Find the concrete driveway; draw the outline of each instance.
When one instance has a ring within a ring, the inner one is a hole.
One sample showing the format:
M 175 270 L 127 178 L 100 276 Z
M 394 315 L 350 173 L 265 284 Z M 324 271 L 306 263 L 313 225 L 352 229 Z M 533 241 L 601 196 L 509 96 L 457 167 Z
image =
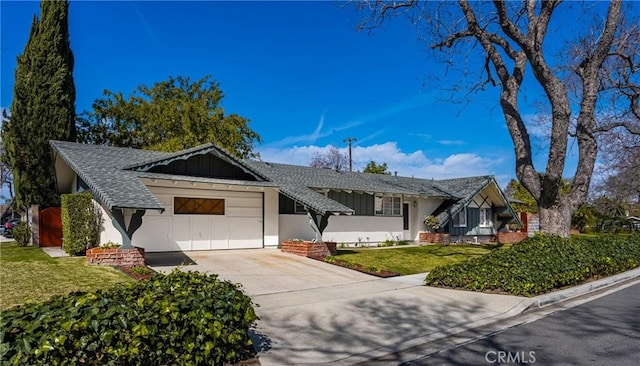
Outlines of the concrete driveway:
M 282 252 L 278 249 L 245 249 L 239 250 L 154 253 L 145 253 L 147 264 L 155 270 L 166 273 L 179 266 L 184 270 L 218 274 L 219 278 L 242 284 L 245 293 L 251 296 L 270 294 L 334 286 L 369 281 L 377 278 L 368 275 L 311 259 Z
M 220 278 L 243 284 L 245 291 L 259 306 L 256 310 L 261 319 L 252 331 L 252 338 L 262 366 L 317 364 L 351 365 L 416 346 L 432 340 L 493 321 L 498 317 L 519 313 L 525 298 L 434 288 L 423 286 L 424 274 L 382 279 L 314 260 L 280 252 L 276 249 L 245 250 L 146 254 L 148 264 L 156 270 L 167 272 L 184 262 L 182 269 L 219 274 Z M 386 364 L 397 365 L 399 360 L 392 359 Z

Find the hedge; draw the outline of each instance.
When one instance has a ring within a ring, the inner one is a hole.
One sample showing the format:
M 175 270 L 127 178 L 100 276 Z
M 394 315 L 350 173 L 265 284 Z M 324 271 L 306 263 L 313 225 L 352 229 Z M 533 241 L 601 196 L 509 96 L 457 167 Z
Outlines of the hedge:
M 12 230 L 12 235 L 16 242 L 19 247 L 23 247 L 27 246 L 30 242 L 32 234 L 32 230 L 26 222 L 20 221 Z
M 461 263 L 437 267 L 426 276 L 426 285 L 456 288 L 478 291 L 496 291 L 523 296 L 533 296 L 569 286 L 573 286 L 591 279 L 608 276 L 640 266 L 640 235 L 626 237 L 614 236 L 564 239 L 556 236 L 544 235 L 537 235 L 507 249 L 494 251 L 486 255 Z
M 247 356 L 251 343 L 247 331 L 257 318 L 250 298 L 243 294 L 239 286 L 226 281 L 218 281 L 217 276 L 176 270 L 168 275 L 156 274 L 149 280 L 93 293 L 74 293 L 67 296 L 57 296 L 44 303 L 22 305 L 2 313 L 0 323 L 0 365 L 55 365 L 64 364 L 105 365 L 219 365 L 236 361 Z
M 65 194 L 61 196 L 61 213 L 63 237 L 63 248 L 69 255 L 83 255 L 87 249 L 98 245 L 99 240 L 101 217 L 93 204 L 92 195 L 89 191 L 75 194 Z

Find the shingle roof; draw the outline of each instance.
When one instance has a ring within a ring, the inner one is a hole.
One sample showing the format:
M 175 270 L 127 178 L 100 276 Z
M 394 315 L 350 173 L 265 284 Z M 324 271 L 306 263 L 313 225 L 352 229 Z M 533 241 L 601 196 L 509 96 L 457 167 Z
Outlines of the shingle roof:
M 470 199 L 494 179 L 490 176 L 438 180 L 354 172 L 349 172 L 248 160 L 240 160 L 212 144 L 208 144 L 174 153 L 170 153 L 124 148 L 90 145 L 69 142 L 51 141 L 51 145 L 106 206 L 110 209 L 114 207 L 163 210 L 163 206 L 142 182 L 140 178 L 181 180 L 236 185 L 267 186 L 278 187 L 282 194 L 305 205 L 319 213 L 352 214 L 352 209 L 327 197 L 317 190 L 341 190 L 382 194 L 431 197 L 439 197 L 455 203 L 448 211 L 448 215 L 467 204 Z M 178 159 L 185 159 L 196 154 L 206 154 L 211 152 L 239 167 L 263 181 L 254 182 L 212 178 L 192 177 L 145 171 L 155 166 L 166 164 Z
M 110 209 L 115 208 L 130 208 L 164 210 L 164 206 L 160 202 L 137 177 L 136 172 L 122 169 L 133 161 L 142 161 L 160 157 L 166 155 L 166 153 L 126 148 L 90 145 L 69 142 L 51 141 L 50 143 L 53 148 L 69 165 L 76 173 L 93 191 L 97 199 L 103 203 Z
M 347 190 L 373 193 L 423 196 L 451 197 L 451 194 L 445 191 L 431 180 L 376 174 L 342 171 L 337 171 L 330 169 L 321 169 L 301 166 L 253 161 L 245 161 L 248 165 L 273 181 L 282 184 L 300 185 L 311 188 L 321 189 Z

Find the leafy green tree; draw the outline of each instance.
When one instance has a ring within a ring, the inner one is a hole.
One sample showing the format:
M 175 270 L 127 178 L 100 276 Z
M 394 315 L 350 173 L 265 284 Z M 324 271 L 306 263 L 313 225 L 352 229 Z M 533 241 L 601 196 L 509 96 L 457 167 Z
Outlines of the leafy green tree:
M 143 85 L 136 88 L 130 97 L 126 98 L 122 94 L 104 90 L 104 98 L 94 101 L 92 112 L 84 112 L 78 120 L 78 140 L 81 142 L 173 152 L 206 143 L 213 142 L 241 158 L 255 157 L 254 142 L 260 142 L 260 136 L 248 126 L 249 120 L 236 114 L 226 114 L 221 105 L 223 94 L 218 83 L 209 76 L 193 82 L 188 78 L 178 76 L 156 83 L 150 87 Z
M 594 227 L 596 224 L 598 216 L 598 213 L 594 207 L 588 204 L 583 204 L 572 216 L 572 226 L 580 231 L 580 232 L 584 232 L 587 227 Z
M 2 161 L 11 166 L 17 206 L 22 207 L 35 204 L 45 207 L 56 206 L 59 202 L 55 180 L 53 159 L 48 141 L 52 139 L 63 140 L 75 140 L 75 88 L 73 78 L 74 61 L 69 41 L 68 20 L 68 10 L 69 2 L 65 1 L 41 1 L 40 18 L 34 16 L 29 38 L 22 54 L 18 56 L 15 77 L 14 93 L 11 109 L 11 115 L 4 122 L 2 128 L 3 152 Z
M 515 210 L 519 212 L 538 213 L 538 205 L 536 201 L 529 191 L 517 180 L 511 179 L 506 190 L 507 195 L 524 203 L 513 203 L 512 206 Z M 571 188 L 571 181 L 567 179 L 563 178 L 560 182 L 560 191 L 562 195 L 568 194 Z
M 372 159 L 365 167 L 363 171 L 364 172 L 366 173 L 383 174 L 389 175 L 391 173 L 387 171 L 388 167 L 386 163 L 378 164 L 374 161 Z

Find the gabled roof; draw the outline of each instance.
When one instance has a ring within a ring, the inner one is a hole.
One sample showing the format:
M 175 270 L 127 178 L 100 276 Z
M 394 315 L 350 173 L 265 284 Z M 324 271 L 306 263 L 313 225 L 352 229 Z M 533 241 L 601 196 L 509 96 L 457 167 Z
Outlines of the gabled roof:
M 433 214 L 439 222 L 441 226 L 445 224 L 472 201 L 475 196 L 481 192 L 489 185 L 494 184 L 498 193 L 508 209 L 510 214 L 518 221 L 520 220 L 510 206 L 509 202 L 498 185 L 493 176 L 479 176 L 477 177 L 469 177 L 441 180 L 437 181 L 439 185 L 458 197 L 457 201 L 447 200 L 436 209 Z
M 50 141 L 51 146 L 89 187 L 100 201 L 110 208 L 126 208 L 163 210 L 163 206 L 144 184 L 141 179 L 163 179 L 250 186 L 277 187 L 282 194 L 321 214 L 353 214 L 354 210 L 322 194 L 329 190 L 337 190 L 361 192 L 372 194 L 397 195 L 420 197 L 437 197 L 454 204 L 437 216 L 443 223 L 468 203 L 482 189 L 495 180 L 490 176 L 438 180 L 343 171 L 238 159 L 226 151 L 212 144 L 207 144 L 174 153 L 159 152 L 127 148 L 100 146 L 58 141 Z M 258 181 L 250 181 L 171 174 L 149 170 L 158 166 L 170 164 L 177 160 L 205 154 L 211 154 L 255 177 Z
M 196 147 L 172 153 L 166 153 L 162 156 L 153 157 L 141 162 L 136 162 L 126 166 L 122 169 L 141 171 L 149 171 L 151 168 L 162 165 L 167 165 L 178 160 L 185 160 L 193 156 L 211 153 L 225 161 L 239 167 L 245 172 L 253 176 L 259 181 L 266 181 L 265 177 L 258 175 L 241 160 L 237 159 L 231 154 L 225 150 L 211 143 L 207 143 Z
M 96 198 L 110 209 L 115 208 L 132 208 L 141 209 L 164 210 L 164 206 L 137 177 L 137 172 L 123 169 L 133 161 L 143 161 L 161 157 L 166 155 L 166 153 L 136 149 L 91 145 L 59 141 L 51 141 L 50 144 L 56 153 L 68 164 L 93 192 Z

